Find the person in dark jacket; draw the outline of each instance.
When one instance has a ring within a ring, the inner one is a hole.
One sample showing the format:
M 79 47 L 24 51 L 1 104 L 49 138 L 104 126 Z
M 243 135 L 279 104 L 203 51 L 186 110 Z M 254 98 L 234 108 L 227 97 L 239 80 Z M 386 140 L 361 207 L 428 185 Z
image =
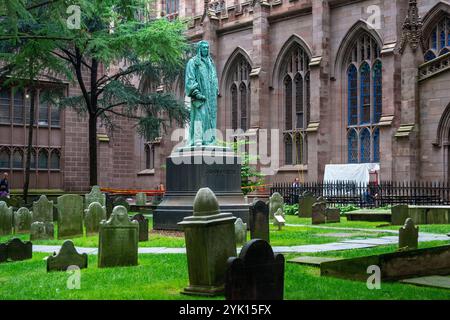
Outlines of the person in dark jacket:
M 9 197 L 9 188 L 8 173 L 5 172 L 3 175 L 3 179 L 1 180 L 0 181 L 0 197 Z

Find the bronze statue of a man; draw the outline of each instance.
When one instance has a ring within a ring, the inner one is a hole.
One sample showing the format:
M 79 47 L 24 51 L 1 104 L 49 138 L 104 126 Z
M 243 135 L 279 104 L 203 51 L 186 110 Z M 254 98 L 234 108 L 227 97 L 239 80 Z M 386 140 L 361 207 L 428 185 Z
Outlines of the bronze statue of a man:
M 189 131 L 188 146 L 214 145 L 216 141 L 217 108 L 218 82 L 216 70 L 213 60 L 210 56 L 208 41 L 200 41 L 197 45 L 196 55 L 188 61 L 186 69 L 185 86 L 186 96 L 191 98 L 190 124 Z

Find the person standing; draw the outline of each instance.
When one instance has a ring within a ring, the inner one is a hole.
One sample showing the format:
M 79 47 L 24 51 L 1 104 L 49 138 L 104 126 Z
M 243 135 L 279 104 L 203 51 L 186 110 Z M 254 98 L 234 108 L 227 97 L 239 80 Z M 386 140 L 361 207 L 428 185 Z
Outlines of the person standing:
M 8 173 L 5 172 L 3 175 L 3 179 L 0 182 L 0 197 L 8 197 L 9 199 L 9 188 Z

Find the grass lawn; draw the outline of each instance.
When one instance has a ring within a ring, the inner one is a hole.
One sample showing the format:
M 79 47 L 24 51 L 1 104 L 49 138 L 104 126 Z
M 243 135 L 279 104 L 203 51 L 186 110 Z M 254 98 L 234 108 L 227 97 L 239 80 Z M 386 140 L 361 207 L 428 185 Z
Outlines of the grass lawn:
M 57 272 L 47 273 L 44 259 L 47 255 L 35 253 L 32 260 L 0 264 L 0 299 L 145 299 L 206 299 L 201 297 L 184 296 L 179 293 L 188 283 L 187 265 L 185 255 L 139 255 L 139 267 L 128 267 L 97 269 L 97 256 L 90 255 L 88 269 L 81 270 L 81 288 L 77 290 L 68 290 L 66 284 L 71 274 L 63 272 Z M 359 300 L 393 299 L 397 300 L 410 299 L 450 299 L 448 290 L 435 289 L 419 287 L 397 283 L 383 283 L 381 290 L 368 290 L 365 283 L 328 277 L 320 277 L 318 268 L 298 265 L 287 263 L 285 270 L 285 299 L 294 300 L 328 299 Z M 367 249 L 365 253 L 372 253 L 376 251 L 390 251 L 391 248 L 378 248 L 376 249 Z M 362 254 L 364 250 L 354 250 L 351 254 Z M 287 260 L 297 255 L 286 255 Z

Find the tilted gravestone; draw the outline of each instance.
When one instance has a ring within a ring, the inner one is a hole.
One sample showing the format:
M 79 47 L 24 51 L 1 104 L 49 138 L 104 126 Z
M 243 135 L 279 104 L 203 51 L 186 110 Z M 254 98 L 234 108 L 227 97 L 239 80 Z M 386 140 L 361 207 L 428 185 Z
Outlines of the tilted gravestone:
M 312 224 L 315 225 L 320 224 L 324 224 L 327 222 L 326 215 L 326 203 L 324 202 L 316 202 L 312 207 Z
M 58 239 L 60 239 L 75 236 L 83 236 L 83 214 L 84 210 L 83 203 L 83 199 L 81 196 L 72 194 L 67 194 L 62 196 L 58 197 L 57 201 L 58 217 Z
M 76 266 L 80 269 L 87 268 L 88 264 L 88 257 L 86 253 L 80 254 L 77 251 L 72 241 L 67 239 L 63 244 L 58 254 L 55 253 L 47 258 L 47 272 L 54 271 L 65 271 L 71 266 Z
M 136 205 L 139 206 L 145 206 L 147 203 L 147 195 L 144 193 L 137 193 L 136 196 Z
M 247 237 L 247 224 L 243 222 L 241 218 L 238 218 L 235 222 L 235 233 L 236 243 L 237 245 L 241 245 L 245 244 Z
M 139 226 L 137 221 L 130 221 L 127 209 L 121 205 L 114 208 L 110 218 L 108 221 L 103 221 L 100 223 L 99 240 L 99 251 L 98 266 L 99 268 L 120 266 L 133 266 L 138 265 L 138 240 Z
M 394 225 L 404 225 L 404 224 L 406 220 L 409 216 L 409 209 L 408 205 L 396 205 L 392 207 L 391 212 L 391 224 Z
M 31 225 L 32 215 L 28 208 L 23 207 L 14 213 L 14 227 L 15 233 L 29 233 L 31 229 Z
M 106 197 L 104 193 L 102 193 L 99 186 L 93 186 L 90 193 L 86 194 L 85 193 L 84 199 L 85 197 L 85 209 L 88 209 L 90 204 L 94 202 L 97 202 L 101 204 L 101 206 L 106 206 Z
M 281 208 L 275 213 L 274 218 L 274 226 L 278 227 L 278 230 L 281 231 L 283 226 L 285 226 L 286 221 L 285 220 L 285 215 Z
M 399 229 L 399 249 L 407 250 L 411 250 L 419 248 L 418 247 L 419 227 L 414 225 L 413 219 L 409 218 L 407 219 L 406 220 L 405 225 Z
M 8 235 L 12 234 L 13 220 L 13 209 L 8 207 L 6 202 L 2 201 L 0 201 L 0 236 L 3 235 Z
M 309 191 L 305 191 L 301 197 L 299 201 L 299 208 L 298 213 L 299 217 L 304 217 L 308 218 L 312 217 L 312 208 L 313 204 L 317 202 L 317 200 L 315 196 L 310 192 Z
M 114 199 L 113 204 L 114 208 L 118 206 L 122 206 L 126 208 L 128 212 L 129 210 L 130 212 L 130 206 L 126 199 L 127 198 L 121 197 L 123 196 L 119 196 Z
M 249 221 L 250 227 L 250 231 L 251 239 L 262 239 L 269 242 L 270 233 L 269 232 L 269 208 L 267 204 L 260 200 L 254 202 L 250 207 Z
M 50 240 L 54 239 L 54 224 L 51 222 L 34 222 L 31 224 L 30 239 L 31 240 Z
M 193 205 L 193 216 L 185 217 L 182 222 L 177 223 L 184 229 L 185 235 L 189 277 L 189 286 L 181 293 L 192 295 L 202 295 L 213 296 L 223 294 L 224 290 L 226 267 L 226 262 L 229 257 L 236 255 L 236 245 L 234 225 L 236 218 L 230 213 L 220 213 L 218 200 L 210 188 L 202 188 L 197 193 Z
M 44 222 L 51 223 L 54 221 L 53 218 L 53 208 L 54 206 L 53 201 L 49 201 L 45 195 L 41 195 L 41 196 L 38 201 L 33 202 L 32 218 L 32 222 Z
M 86 234 L 95 234 L 99 232 L 99 228 L 101 220 L 106 220 L 106 208 L 103 206 L 98 202 L 93 202 L 89 205 L 88 209 L 85 209 L 85 215 L 84 220 L 86 232 Z
M 270 219 L 273 219 L 275 212 L 277 212 L 280 207 L 283 211 L 284 200 L 280 193 L 275 192 L 269 199 L 269 211 Z
M 0 263 L 8 261 L 7 260 L 7 248 L 6 244 L 2 243 L 0 243 Z
M 6 243 L 7 249 L 7 254 L 8 260 L 15 261 L 20 261 L 30 259 L 32 258 L 32 244 L 30 241 L 24 242 L 21 239 L 17 238 L 13 238 Z
M 284 295 L 284 274 L 285 260 L 282 254 L 275 255 L 270 245 L 265 240 L 256 239 L 249 242 L 243 247 L 238 257 L 232 257 L 227 260 L 227 270 L 225 290 L 225 294 L 226 300 L 282 300 Z
M 149 241 L 149 228 L 148 221 L 143 214 L 137 214 L 132 217 L 133 222 L 134 221 L 137 221 L 139 225 L 139 242 Z

